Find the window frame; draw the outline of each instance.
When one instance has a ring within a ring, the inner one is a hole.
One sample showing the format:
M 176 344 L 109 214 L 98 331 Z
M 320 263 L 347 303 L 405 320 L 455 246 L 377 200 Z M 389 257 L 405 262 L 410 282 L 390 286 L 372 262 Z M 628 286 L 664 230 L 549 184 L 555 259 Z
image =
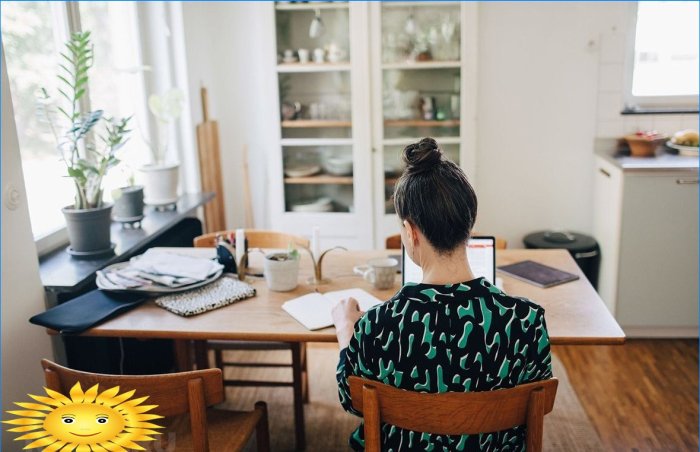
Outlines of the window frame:
M 638 2 L 630 2 L 628 6 L 629 28 L 628 26 L 626 53 L 624 66 L 625 70 L 623 88 L 624 108 L 623 113 L 645 113 L 645 110 L 662 110 L 666 113 L 698 113 L 698 96 L 690 95 L 666 96 L 636 96 L 632 93 L 634 70 L 636 39 L 638 8 Z
M 53 12 L 59 11 L 60 15 L 54 14 L 54 26 L 57 30 L 61 46 L 73 33 L 82 31 L 79 2 L 65 1 L 61 2 L 56 2 L 51 4 Z M 63 224 L 52 231 L 34 238 L 36 248 L 38 256 L 41 257 L 67 245 L 69 241 L 66 225 Z M 79 102 L 79 109 L 82 111 L 89 111 L 91 107 L 90 92 L 89 87 L 86 87 L 86 92 Z M 150 128 L 146 127 L 144 131 L 150 135 Z M 142 108 L 147 109 L 145 101 Z M 141 49 L 139 49 L 139 54 L 141 57 Z M 59 42 L 55 43 L 59 46 Z

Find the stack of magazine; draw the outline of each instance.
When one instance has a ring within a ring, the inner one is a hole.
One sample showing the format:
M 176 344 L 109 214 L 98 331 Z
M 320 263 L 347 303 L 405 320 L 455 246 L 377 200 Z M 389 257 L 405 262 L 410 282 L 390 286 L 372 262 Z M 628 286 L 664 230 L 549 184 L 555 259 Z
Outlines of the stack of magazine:
M 127 291 L 165 293 L 179 292 L 202 286 L 215 281 L 223 272 L 223 266 L 214 260 L 189 256 L 178 254 L 174 251 L 159 249 L 149 249 L 146 253 L 132 258 L 129 262 L 117 263 L 97 272 L 96 284 L 101 290 L 118 291 Z

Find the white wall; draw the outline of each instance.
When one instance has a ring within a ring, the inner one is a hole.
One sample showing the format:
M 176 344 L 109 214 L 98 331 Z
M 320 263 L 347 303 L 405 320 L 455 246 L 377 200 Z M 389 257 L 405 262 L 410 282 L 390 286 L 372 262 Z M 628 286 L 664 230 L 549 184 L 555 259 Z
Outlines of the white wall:
M 272 106 L 276 106 L 275 74 L 267 70 L 271 63 L 264 58 L 275 58 L 274 3 L 191 2 L 182 4 L 192 116 L 196 124 L 201 122 L 202 114 L 199 93 L 200 83 L 207 87 L 210 101 L 210 117 L 219 122 L 222 168 L 227 227 L 231 228 L 244 226 L 244 203 L 241 161 L 244 146 L 248 147 L 251 186 L 256 229 L 268 226 L 267 199 L 267 176 L 265 168 L 265 155 L 275 142 L 273 133 L 280 133 L 269 129 L 277 112 Z
M 12 402 L 28 401 L 27 393 L 41 393 L 44 382 L 39 359 L 53 357 L 49 337 L 43 328 L 29 324 L 28 319 L 33 315 L 45 310 L 43 288 L 40 281 L 35 246 L 31 230 L 20 156 L 4 55 L 3 50 L 2 59 L 2 246 L 2 290 L 0 302 L 2 322 L 2 411 L 14 408 Z M 17 451 L 27 444 L 12 442 L 17 435 L 8 433 L 2 428 L 2 451 Z M 13 188 L 17 193 L 16 205 L 8 206 L 6 196 Z
M 477 171 L 479 183 L 476 188 L 479 199 L 478 230 L 506 237 L 511 247 L 522 246 L 521 238 L 528 232 L 549 228 L 566 228 L 586 233 L 591 231 L 592 198 L 591 193 L 593 150 L 595 131 L 599 34 L 612 7 L 603 3 L 481 3 L 479 8 L 478 105 L 478 144 Z
M 592 176 L 593 144 L 595 137 L 620 137 L 640 129 L 661 131 L 669 134 L 686 127 L 697 128 L 698 115 L 620 115 L 623 105 L 624 65 L 631 22 L 630 4 L 623 2 L 545 3 L 479 3 L 478 103 L 477 192 L 479 199 L 478 229 L 506 237 L 511 247 L 522 246 L 522 237 L 529 232 L 551 228 L 562 228 L 587 233 L 592 233 Z

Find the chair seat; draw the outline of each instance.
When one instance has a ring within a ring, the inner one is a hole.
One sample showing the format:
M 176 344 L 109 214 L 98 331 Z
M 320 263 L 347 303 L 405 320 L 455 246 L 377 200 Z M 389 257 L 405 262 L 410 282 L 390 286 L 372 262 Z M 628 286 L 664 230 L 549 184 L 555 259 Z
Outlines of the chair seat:
M 208 340 L 207 343 L 208 348 L 216 350 L 291 350 L 291 345 L 287 342 L 268 342 L 246 341 L 236 341 L 214 340 Z
M 257 422 L 261 417 L 260 411 L 256 410 L 243 412 L 214 409 L 207 409 L 207 425 L 210 451 L 238 451 L 243 449 L 255 430 Z M 158 429 L 164 433 L 154 441 L 146 443 L 139 443 L 149 451 L 156 452 L 156 451 L 189 452 L 193 450 L 189 415 L 185 415 L 154 422 L 165 425 L 165 429 Z

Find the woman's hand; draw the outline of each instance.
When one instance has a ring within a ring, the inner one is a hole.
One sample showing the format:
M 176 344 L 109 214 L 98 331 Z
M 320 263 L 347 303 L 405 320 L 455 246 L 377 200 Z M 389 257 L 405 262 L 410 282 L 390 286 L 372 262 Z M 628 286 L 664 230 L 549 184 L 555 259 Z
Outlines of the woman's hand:
M 335 327 L 339 345 L 341 350 L 348 346 L 353 334 L 354 325 L 357 321 L 365 312 L 360 311 L 358 302 L 354 298 L 342 299 L 332 310 L 332 316 Z

